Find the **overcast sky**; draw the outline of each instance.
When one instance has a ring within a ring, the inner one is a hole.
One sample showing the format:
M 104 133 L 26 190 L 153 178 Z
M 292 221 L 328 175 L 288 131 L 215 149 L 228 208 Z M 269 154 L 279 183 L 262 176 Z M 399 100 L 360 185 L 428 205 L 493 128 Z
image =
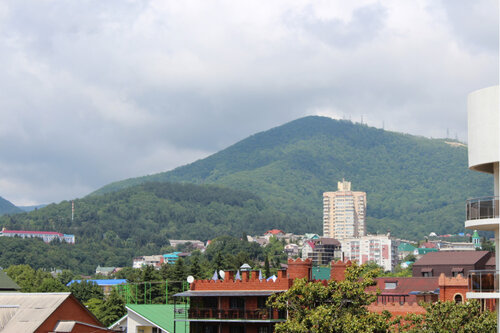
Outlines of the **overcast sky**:
M 466 97 L 469 92 L 498 83 L 499 64 L 498 43 L 498 0 L 355 0 L 192 1 L 188 0 L 137 1 L 113 0 L 60 1 L 42 0 L 2 0 L 0 4 L 0 195 L 18 205 L 57 202 L 83 196 L 112 181 L 165 171 L 207 156 L 253 134 L 307 115 L 323 115 L 360 121 L 361 117 L 370 125 L 396 131 L 433 137 L 445 137 L 448 128 L 451 136 L 466 140 Z

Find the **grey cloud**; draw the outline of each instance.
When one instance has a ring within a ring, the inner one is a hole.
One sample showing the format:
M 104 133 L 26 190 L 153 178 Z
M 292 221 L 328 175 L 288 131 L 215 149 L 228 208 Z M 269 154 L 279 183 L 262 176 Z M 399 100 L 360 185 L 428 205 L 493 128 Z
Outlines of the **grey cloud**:
M 379 3 L 375 3 L 357 9 L 353 11 L 351 20 L 347 22 L 340 19 L 319 20 L 315 18 L 305 21 L 304 26 L 307 31 L 327 43 L 337 47 L 355 47 L 358 45 L 371 40 L 377 35 L 384 26 L 384 21 L 387 15 L 387 9 Z
M 442 2 L 452 28 L 457 34 L 461 46 L 477 52 L 483 51 L 497 54 L 499 48 L 498 1 L 494 0 L 442 0 Z
M 316 13 L 326 10 L 317 3 L 293 4 L 285 0 L 281 3 L 263 2 L 249 7 L 230 1 L 215 6 L 203 1 L 188 4 L 172 1 L 9 2 L 7 11 L 0 9 L 0 96 L 0 195 L 17 203 L 43 203 L 81 196 L 111 181 L 168 170 L 222 149 L 252 134 L 309 114 L 332 112 L 359 121 L 362 115 L 369 124 L 389 129 L 430 136 L 444 136 L 447 128 L 465 138 L 465 99 L 468 92 L 497 82 L 498 50 L 478 53 L 476 43 L 454 28 L 432 16 L 436 11 L 421 12 L 403 11 L 415 20 L 412 26 L 394 27 L 393 9 L 401 9 L 400 2 L 354 6 L 349 19 L 336 18 L 336 13 L 319 17 Z M 429 31 L 419 16 L 433 20 L 440 33 Z M 459 42 L 466 46 L 458 51 L 454 46 Z M 487 20 L 498 21 L 494 12 Z M 471 23 L 471 29 L 482 29 Z M 479 5 L 490 8 L 486 1 Z

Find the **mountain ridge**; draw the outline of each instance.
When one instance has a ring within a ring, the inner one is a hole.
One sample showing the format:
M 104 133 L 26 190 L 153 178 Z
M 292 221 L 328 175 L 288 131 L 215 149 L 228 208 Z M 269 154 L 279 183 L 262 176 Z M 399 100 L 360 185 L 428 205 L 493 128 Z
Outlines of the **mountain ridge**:
M 281 211 L 301 218 L 311 227 L 311 231 L 321 233 L 322 192 L 336 190 L 336 183 L 343 178 L 351 182 L 354 190 L 367 192 L 367 227 L 370 232 L 386 232 L 390 230 L 399 237 L 420 238 L 432 231 L 449 233 L 463 231 L 463 207 L 468 197 L 483 196 L 492 190 L 488 176 L 470 172 L 467 168 L 467 149 L 460 145 L 449 145 L 450 139 L 434 139 L 388 131 L 346 121 L 316 116 L 308 116 L 250 136 L 208 157 L 169 171 L 112 183 L 89 195 L 97 195 L 149 181 L 170 182 L 184 182 L 198 184 L 216 184 L 253 192 Z

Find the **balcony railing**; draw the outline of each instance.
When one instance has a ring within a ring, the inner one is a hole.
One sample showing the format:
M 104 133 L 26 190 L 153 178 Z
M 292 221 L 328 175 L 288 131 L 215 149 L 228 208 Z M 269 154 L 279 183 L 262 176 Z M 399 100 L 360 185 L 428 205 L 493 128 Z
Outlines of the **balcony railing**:
M 187 313 L 183 311 L 175 311 L 175 319 L 185 319 L 188 314 L 187 319 L 197 319 L 220 320 L 229 320 L 233 319 L 238 320 L 277 320 L 282 321 L 286 319 L 286 313 L 270 309 L 243 310 L 239 309 L 225 309 L 203 308 L 189 308 L 191 309 L 186 309 Z
M 492 218 L 499 218 L 499 197 L 497 196 L 495 197 L 487 197 L 471 199 L 467 200 L 466 206 L 466 210 L 467 220 L 487 219 Z
M 493 270 L 471 270 L 468 274 L 469 292 L 478 292 L 480 293 L 485 292 L 499 292 L 499 271 Z

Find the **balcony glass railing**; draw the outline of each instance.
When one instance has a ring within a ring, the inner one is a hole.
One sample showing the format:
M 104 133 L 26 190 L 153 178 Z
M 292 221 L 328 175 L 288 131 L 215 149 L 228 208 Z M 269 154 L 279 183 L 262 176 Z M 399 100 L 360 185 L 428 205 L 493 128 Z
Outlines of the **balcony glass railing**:
M 471 270 L 468 274 L 469 292 L 499 292 L 499 271 L 493 270 Z
M 270 309 L 243 310 L 239 309 L 225 309 L 203 308 L 191 308 L 186 310 L 186 312 L 182 311 L 175 311 L 175 319 L 183 319 L 187 317 L 189 319 L 229 320 L 233 319 L 240 320 L 279 320 L 281 321 L 286 319 L 286 313 Z
M 497 196 L 495 197 L 487 197 L 471 199 L 467 200 L 466 207 L 466 212 L 467 220 L 487 219 L 492 218 L 499 218 L 499 197 Z

